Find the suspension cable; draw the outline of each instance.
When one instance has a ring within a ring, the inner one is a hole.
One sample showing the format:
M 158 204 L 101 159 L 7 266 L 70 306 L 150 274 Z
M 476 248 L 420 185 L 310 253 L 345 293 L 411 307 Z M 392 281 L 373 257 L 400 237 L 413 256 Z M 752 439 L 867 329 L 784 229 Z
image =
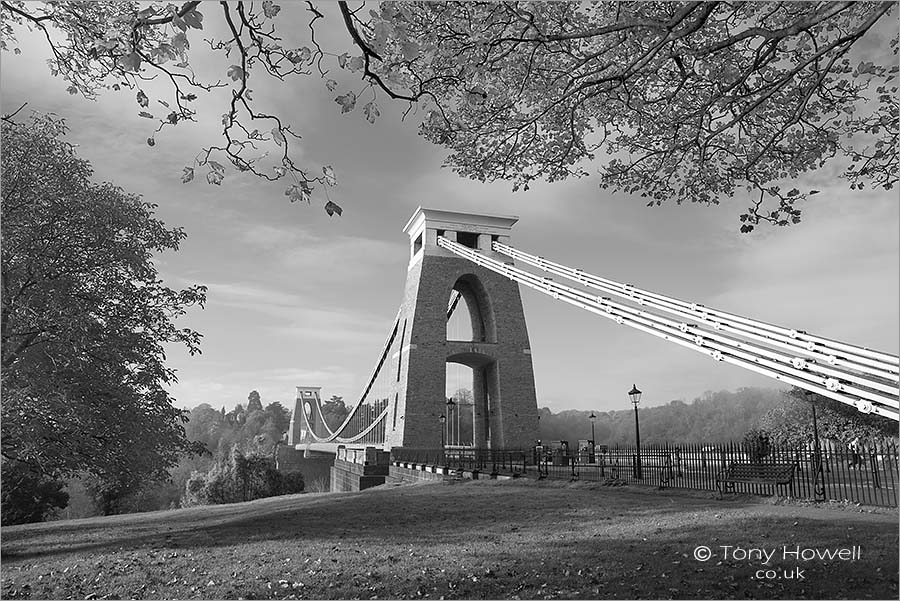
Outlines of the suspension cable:
M 399 310 L 397 317 L 385 344 L 376 367 L 359 399 L 353 406 L 344 420 L 334 431 L 327 425 L 322 414 L 320 404 L 318 408 L 319 416 L 328 433 L 325 437 L 320 436 L 313 431 L 305 411 L 302 412 L 310 437 L 317 442 L 324 443 L 330 442 L 349 443 L 356 442 L 373 429 L 375 425 L 385 418 L 387 411 L 387 406 L 366 429 L 349 437 L 342 437 L 341 434 L 350 423 L 366 400 L 369 393 L 376 381 L 389 354 L 399 329 L 400 319 Z
M 796 356 L 787 355 L 728 334 L 746 335 L 745 331 L 732 332 L 719 324 L 706 322 L 697 326 L 675 321 L 647 310 L 639 309 L 557 283 L 550 278 L 541 277 L 484 255 L 458 243 L 439 237 L 437 241 L 439 246 L 513 280 L 568 303 L 707 355 L 718 361 L 731 363 L 853 406 L 865 413 L 873 412 L 896 420 L 900 419 L 896 389 L 879 382 L 837 369 L 825 368 Z M 643 297 L 638 304 L 650 304 Z M 500 248 L 515 250 L 498 244 Z M 649 298 L 651 294 L 640 291 Z
M 897 382 L 900 371 L 900 359 L 890 354 L 817 336 L 740 316 L 636 288 L 630 284 L 623 284 L 526 253 L 513 247 L 495 242 L 492 248 L 497 252 L 541 269 L 576 281 L 586 286 L 636 301 L 673 314 L 710 324 L 717 329 L 725 329 L 822 360 L 832 365 L 839 365 Z

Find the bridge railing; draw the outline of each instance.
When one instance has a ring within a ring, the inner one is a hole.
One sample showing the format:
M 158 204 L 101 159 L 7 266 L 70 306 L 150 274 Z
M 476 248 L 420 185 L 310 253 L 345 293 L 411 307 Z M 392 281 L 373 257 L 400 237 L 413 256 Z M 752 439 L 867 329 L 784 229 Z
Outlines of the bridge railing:
M 446 449 L 424 448 L 398 448 L 391 448 L 391 460 L 396 461 L 447 467 L 457 469 L 474 470 L 486 473 L 525 473 L 529 467 L 536 467 L 534 452 L 530 449 L 522 450 L 500 450 L 465 448 L 450 448 Z
M 474 471 L 484 474 L 515 474 L 528 477 L 597 482 L 607 485 L 638 484 L 667 488 L 717 491 L 717 476 L 734 463 L 790 464 L 795 467 L 791 484 L 784 486 L 765 484 L 737 483 L 734 492 L 769 496 L 781 495 L 793 498 L 827 501 L 843 501 L 869 505 L 897 507 L 900 482 L 900 457 L 897 443 L 891 439 L 852 445 L 824 445 L 817 454 L 813 448 L 802 446 L 766 444 L 761 447 L 739 443 L 713 444 L 643 444 L 640 449 L 629 445 L 597 445 L 594 450 L 579 451 L 544 447 L 500 450 L 478 449 L 392 448 L 390 460 Z

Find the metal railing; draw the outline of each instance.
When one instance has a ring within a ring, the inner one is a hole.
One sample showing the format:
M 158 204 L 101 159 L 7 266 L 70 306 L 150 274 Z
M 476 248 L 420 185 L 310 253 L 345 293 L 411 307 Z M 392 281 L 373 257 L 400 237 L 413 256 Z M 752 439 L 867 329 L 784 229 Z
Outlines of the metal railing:
M 664 444 L 642 445 L 639 455 L 634 445 L 597 446 L 594 452 L 555 450 L 539 447 L 521 450 L 453 449 L 432 449 L 394 448 L 391 452 L 391 460 L 446 467 L 489 474 L 519 475 L 528 477 L 601 482 L 607 484 L 641 484 L 664 488 L 717 491 L 717 478 L 734 463 L 771 464 L 789 464 L 795 467 L 791 484 L 785 485 L 735 482 L 733 492 L 824 501 L 828 500 L 854 502 L 859 504 L 898 507 L 898 445 L 892 439 L 849 447 L 837 446 L 821 449 L 818 455 L 810 448 L 769 444 L 764 446 L 735 443 L 721 444 Z

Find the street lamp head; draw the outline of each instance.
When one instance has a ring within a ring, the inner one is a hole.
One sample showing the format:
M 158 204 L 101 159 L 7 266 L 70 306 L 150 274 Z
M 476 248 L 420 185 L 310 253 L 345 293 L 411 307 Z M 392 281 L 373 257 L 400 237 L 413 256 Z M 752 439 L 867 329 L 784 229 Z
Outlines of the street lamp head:
M 456 404 L 452 398 L 449 398 L 447 402 L 447 406 L 452 408 L 452 407 L 456 405 Z
M 446 416 L 444 415 L 440 415 L 439 418 L 440 423 L 443 424 L 446 422 Z
M 632 389 L 628 393 L 632 403 L 637 406 L 640 400 L 642 393 L 641 391 L 637 389 L 634 383 Z
M 589 415 L 589 419 L 593 422 L 597 417 L 593 412 Z

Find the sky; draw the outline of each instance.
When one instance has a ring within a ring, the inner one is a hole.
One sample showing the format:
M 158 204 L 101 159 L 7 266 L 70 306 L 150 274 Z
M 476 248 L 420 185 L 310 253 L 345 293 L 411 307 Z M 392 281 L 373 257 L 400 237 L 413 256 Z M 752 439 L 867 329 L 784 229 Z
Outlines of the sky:
M 68 138 L 94 166 L 96 179 L 110 181 L 158 205 L 157 215 L 170 226 L 183 226 L 188 235 L 180 250 L 157 258 L 161 277 L 173 288 L 197 284 L 208 286 L 207 308 L 193 310 L 177 324 L 203 333 L 202 354 L 191 356 L 178 347 L 169 347 L 168 364 L 177 369 L 178 381 L 171 389 L 177 405 L 188 408 L 204 403 L 230 409 L 257 389 L 265 404 L 276 400 L 291 408 L 296 386 L 321 386 L 323 399 L 336 395 L 355 402 L 369 378 L 402 299 L 410 243 L 401 229 L 417 207 L 518 216 L 510 243 L 521 249 L 591 273 L 706 306 L 896 354 L 900 319 L 900 220 L 896 191 L 852 191 L 827 169 L 803 176 L 802 185 L 822 191 L 804 205 L 801 224 L 740 234 L 738 218 L 746 203 L 725 198 L 719 206 L 676 205 L 648 208 L 640 198 L 601 190 L 596 177 L 533 186 L 529 191 L 512 193 L 510 183 L 483 183 L 462 179 L 442 165 L 447 153 L 417 136 L 414 119 L 401 120 L 403 106 L 380 102 L 382 118 L 370 125 L 359 111 L 344 115 L 321 79 L 312 76 L 289 84 L 253 80 L 254 96 L 285 116 L 301 134 L 299 159 L 315 171 L 333 164 L 339 182 L 328 195 L 345 209 L 342 217 L 330 217 L 321 209 L 326 198 L 317 192 L 311 205 L 289 203 L 283 183 L 269 184 L 230 172 L 219 188 L 199 179 L 185 186 L 179 178 L 204 143 L 217 143 L 223 95 L 200 97 L 201 122 L 170 128 L 148 148 L 153 122 L 139 117 L 133 91 L 103 93 L 96 102 L 67 94 L 65 82 L 49 75 L 46 51 L 35 34 L 19 35 L 20 56 L 6 51 L 0 58 L 0 101 L 4 114 L 20 107 L 64 116 L 71 129 Z M 609 411 L 630 408 L 627 392 L 634 383 L 643 391 L 642 407 L 694 399 L 707 392 L 753 386 L 780 387 L 776 382 L 604 319 L 523 288 L 539 406 L 556 412 L 568 409 Z M 336 55 L 352 49 L 331 7 L 317 35 Z M 279 14 L 284 31 L 305 31 L 306 19 L 298 4 Z M 223 78 L 229 63 L 197 56 L 198 73 Z M 206 6 L 205 35 L 216 29 L 214 7 Z M 332 76 L 364 89 L 334 66 Z M 887 47 L 883 40 L 872 39 L 867 48 Z

